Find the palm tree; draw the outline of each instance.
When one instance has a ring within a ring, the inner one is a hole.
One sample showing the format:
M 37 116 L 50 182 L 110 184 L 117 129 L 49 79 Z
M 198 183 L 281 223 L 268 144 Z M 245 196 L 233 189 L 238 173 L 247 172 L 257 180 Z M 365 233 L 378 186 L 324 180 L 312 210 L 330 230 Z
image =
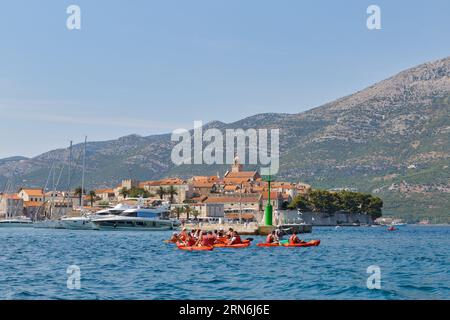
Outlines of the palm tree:
M 174 196 L 179 194 L 178 193 L 176 189 L 175 189 L 173 185 L 171 185 L 166 191 L 166 195 L 167 193 L 170 197 L 170 203 L 172 204 L 174 201 Z
M 196 221 L 197 219 L 200 214 L 200 212 L 198 210 L 194 209 L 193 209 L 192 213 Z
M 156 194 L 160 197 L 161 201 L 167 193 L 165 189 L 163 187 L 159 187 L 159 188 L 156 192 Z
M 84 189 L 83 191 L 81 187 L 77 187 L 74 192 L 75 196 L 78 196 L 79 200 L 79 205 L 82 206 L 82 199 L 83 195 L 85 192 L 85 191 Z
M 128 188 L 124 187 L 119 191 L 120 196 L 121 194 L 124 198 L 128 198 L 127 197 L 129 193 L 129 192 Z
M 178 221 L 180 218 L 181 213 L 185 212 L 184 211 L 184 208 L 182 207 L 176 207 L 172 212 L 176 214 L 176 217 Z
M 186 206 L 184 207 L 184 211 L 186 214 L 186 219 L 189 220 L 190 216 L 189 214 L 193 211 L 192 210 L 190 206 Z
M 95 200 L 96 196 L 96 192 L 94 190 L 90 190 L 92 191 L 89 191 L 89 195 L 90 199 L 91 207 L 93 207 L 93 204 Z

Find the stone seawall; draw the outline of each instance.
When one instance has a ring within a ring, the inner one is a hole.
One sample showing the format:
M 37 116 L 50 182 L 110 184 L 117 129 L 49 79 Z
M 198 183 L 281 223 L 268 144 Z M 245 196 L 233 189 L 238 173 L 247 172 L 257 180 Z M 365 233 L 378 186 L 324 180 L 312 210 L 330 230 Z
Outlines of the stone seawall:
M 298 223 L 301 217 L 305 223 L 315 226 L 335 226 L 339 225 L 344 226 L 349 226 L 357 224 L 366 224 L 370 225 L 374 223 L 374 221 L 370 215 L 360 214 L 353 214 L 341 212 L 332 214 L 324 213 L 302 212 L 302 215 L 299 215 L 298 211 L 294 210 L 283 210 L 279 212 L 279 221 L 282 223 Z

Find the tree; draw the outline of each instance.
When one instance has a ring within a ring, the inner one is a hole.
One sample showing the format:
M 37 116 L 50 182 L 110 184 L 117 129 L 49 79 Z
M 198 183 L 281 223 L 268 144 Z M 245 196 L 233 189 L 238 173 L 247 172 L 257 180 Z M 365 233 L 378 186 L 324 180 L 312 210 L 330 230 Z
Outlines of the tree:
M 314 190 L 309 193 L 309 200 L 311 204 L 313 211 L 318 212 L 335 213 L 339 208 L 339 202 L 338 197 L 334 194 L 328 191 L 324 190 Z
M 172 204 L 174 201 L 174 196 L 179 194 L 178 193 L 176 189 L 175 189 L 173 185 L 171 185 L 166 191 L 166 195 L 167 193 L 170 197 L 170 203 Z
M 90 190 L 92 191 L 89 191 L 89 194 L 91 207 L 93 207 L 93 204 L 96 198 L 96 192 L 94 190 Z
M 176 216 L 177 220 L 181 219 L 180 218 L 181 213 L 185 212 L 184 211 L 184 208 L 182 207 L 176 207 L 172 212 L 177 215 Z
M 128 191 L 128 197 L 135 198 L 143 197 L 144 198 L 148 198 L 150 195 L 150 193 L 146 190 L 143 188 L 133 187 L 129 190 Z
M 163 200 L 164 196 L 165 195 L 167 194 L 166 190 L 162 187 L 158 187 L 160 188 L 156 191 L 156 194 L 161 198 L 159 199 Z
M 82 206 L 82 198 L 85 192 L 85 191 L 84 189 L 83 191 L 81 187 L 77 187 L 74 191 L 75 197 L 76 195 L 79 199 L 79 205 Z
M 332 192 L 324 190 L 313 190 L 305 195 L 297 195 L 289 205 L 288 208 L 292 209 L 309 210 L 317 212 L 332 213 L 341 210 L 354 214 L 362 213 L 370 215 L 375 219 L 382 216 L 383 200 L 368 193 L 352 192 L 348 191 Z
M 311 210 L 310 207 L 310 203 L 307 195 L 300 194 L 296 196 L 288 206 L 289 209 L 299 209 L 303 211 L 306 211 Z
M 186 214 L 187 220 L 191 219 L 190 218 L 190 213 L 192 212 L 192 208 L 190 206 L 186 206 L 184 207 L 184 211 Z
M 198 210 L 194 209 L 192 211 L 192 215 L 193 215 L 195 220 L 197 220 L 197 219 L 200 214 L 200 212 Z
M 129 196 L 129 191 L 127 187 L 123 187 L 119 192 L 119 194 L 123 196 L 125 198 L 127 198 L 128 194 Z

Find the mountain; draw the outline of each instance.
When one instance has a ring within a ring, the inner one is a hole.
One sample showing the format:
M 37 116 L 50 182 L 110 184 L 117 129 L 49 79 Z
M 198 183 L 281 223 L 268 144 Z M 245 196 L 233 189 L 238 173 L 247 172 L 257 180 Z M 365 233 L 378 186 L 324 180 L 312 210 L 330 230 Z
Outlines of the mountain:
M 385 201 L 385 215 L 396 215 L 412 221 L 430 217 L 437 222 L 450 222 L 450 57 L 411 68 L 363 90 L 309 111 L 296 114 L 260 114 L 229 124 L 218 122 L 209 123 L 206 127 L 213 127 L 223 130 L 229 128 L 280 128 L 280 143 L 281 165 L 278 179 L 307 182 L 318 188 L 352 188 L 380 195 Z M 175 167 L 169 159 L 173 145 L 169 134 L 144 137 L 132 135 L 109 141 L 87 143 L 87 178 L 91 186 L 104 187 L 114 185 L 123 178 L 155 179 L 170 175 L 215 174 L 227 170 L 226 166 L 215 166 L 199 165 Z M 56 163 L 55 176 L 59 176 L 61 164 L 68 161 L 68 148 L 48 152 L 31 159 L 0 160 L 0 183 L 12 178 L 18 185 L 43 186 L 47 180 L 52 163 Z M 72 181 L 79 181 L 82 145 L 75 145 L 74 149 L 75 175 Z M 67 173 L 63 172 L 60 182 L 65 186 Z

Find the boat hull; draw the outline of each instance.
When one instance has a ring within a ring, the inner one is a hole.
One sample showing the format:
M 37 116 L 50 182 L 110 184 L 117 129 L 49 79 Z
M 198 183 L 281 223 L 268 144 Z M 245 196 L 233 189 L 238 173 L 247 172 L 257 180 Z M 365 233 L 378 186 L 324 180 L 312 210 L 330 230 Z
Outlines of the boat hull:
M 116 219 L 118 220 L 110 219 L 100 220 L 91 221 L 97 226 L 98 230 L 105 231 L 165 231 L 172 230 L 173 226 L 170 221 L 148 220 L 150 221 L 140 220 L 128 220 Z
M 45 221 L 38 221 L 33 223 L 33 227 L 35 228 L 48 229 L 64 229 L 64 227 L 61 220 L 47 220 Z
M 62 224 L 65 229 L 72 230 L 99 230 L 98 226 L 89 220 L 64 220 L 63 219 Z
M 0 221 L 0 228 L 29 228 L 33 227 L 33 223 L 31 221 L 29 222 L 10 221 Z

